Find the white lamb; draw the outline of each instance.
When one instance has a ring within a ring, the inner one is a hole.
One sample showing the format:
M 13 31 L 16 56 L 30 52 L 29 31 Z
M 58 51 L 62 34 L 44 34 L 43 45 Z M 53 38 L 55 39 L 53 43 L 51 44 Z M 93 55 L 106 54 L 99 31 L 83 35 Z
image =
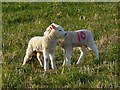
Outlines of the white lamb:
M 64 59 L 63 66 L 67 65 L 71 65 L 71 60 L 70 60 L 72 52 L 72 49 L 75 47 L 79 47 L 79 48 L 81 52 L 81 54 L 76 64 L 82 64 L 86 55 L 87 55 L 87 49 L 92 50 L 95 54 L 97 59 L 99 59 L 99 56 L 98 49 L 94 41 L 94 38 L 92 34 L 89 30 L 83 29 L 82 30 L 72 31 L 66 31 L 67 34 L 66 37 L 61 38 L 63 39 L 59 39 L 59 44 L 62 46 L 63 50 Z M 44 33 L 44 35 L 47 35 L 49 31 L 49 27 Z
M 39 57 L 41 52 L 42 54 L 43 52 L 44 62 L 44 70 L 47 71 L 48 67 L 48 63 L 49 57 L 51 61 L 51 65 L 52 69 L 55 69 L 56 68 L 54 59 L 54 55 L 55 47 L 57 43 L 57 40 L 67 35 L 66 34 L 66 33 L 62 27 L 56 24 L 52 23 L 48 28 L 49 28 L 49 34 L 45 36 L 41 37 L 42 36 L 38 36 L 31 38 L 28 44 L 28 47 L 26 51 L 26 56 L 25 54 L 24 60 L 22 65 L 25 65 L 27 61 L 31 58 L 35 51 L 37 53 L 37 57 L 40 63 L 41 64 L 42 64 Z

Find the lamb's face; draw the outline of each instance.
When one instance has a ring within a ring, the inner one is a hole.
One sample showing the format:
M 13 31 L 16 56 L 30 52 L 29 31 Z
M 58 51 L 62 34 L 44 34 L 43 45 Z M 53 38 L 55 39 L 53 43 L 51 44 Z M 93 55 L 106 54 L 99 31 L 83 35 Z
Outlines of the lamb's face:
M 62 27 L 58 25 L 57 27 L 56 25 L 54 32 L 57 38 L 58 37 L 59 38 L 60 37 L 62 37 L 66 36 L 66 33 Z
M 56 24 L 52 23 L 46 30 L 44 33 L 45 36 L 49 34 L 56 36 L 58 38 L 60 38 L 66 36 L 66 33 L 62 27 Z

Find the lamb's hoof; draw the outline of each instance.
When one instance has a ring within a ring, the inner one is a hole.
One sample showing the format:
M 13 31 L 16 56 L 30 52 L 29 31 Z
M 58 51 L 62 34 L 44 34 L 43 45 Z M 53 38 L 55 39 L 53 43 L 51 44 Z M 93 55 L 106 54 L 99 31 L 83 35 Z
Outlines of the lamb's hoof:
M 77 68 L 78 67 L 82 66 L 82 63 L 78 62 L 80 63 L 76 63 Z
M 61 72 L 61 74 L 64 74 L 64 67 Z
M 21 67 L 24 67 L 25 65 L 26 64 L 22 64 Z
M 42 67 L 43 69 L 43 65 L 39 65 Z
M 78 62 L 77 61 L 76 65 L 80 65 L 82 63 Z
M 62 67 L 65 67 L 67 65 L 63 64 Z

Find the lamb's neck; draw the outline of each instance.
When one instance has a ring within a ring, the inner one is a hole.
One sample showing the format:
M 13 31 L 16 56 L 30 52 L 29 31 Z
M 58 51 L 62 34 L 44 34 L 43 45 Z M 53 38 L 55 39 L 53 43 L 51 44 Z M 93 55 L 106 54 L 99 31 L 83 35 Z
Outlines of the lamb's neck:
M 57 37 L 56 37 L 52 35 L 48 35 L 48 38 L 53 41 L 57 41 Z
M 50 49 L 55 49 L 55 47 L 57 43 L 57 39 L 51 39 L 50 38 L 48 47 L 52 48 Z M 49 45 L 50 45 L 51 46 L 49 46 Z

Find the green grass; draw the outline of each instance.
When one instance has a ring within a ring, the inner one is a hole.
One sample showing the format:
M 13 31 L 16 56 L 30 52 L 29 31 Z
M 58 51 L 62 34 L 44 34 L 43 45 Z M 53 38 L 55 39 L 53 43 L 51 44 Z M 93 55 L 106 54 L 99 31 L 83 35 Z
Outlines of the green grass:
M 118 53 L 119 43 L 117 42 L 118 34 L 118 3 L 75 3 L 71 2 L 67 3 L 46 3 L 48 2 L 40 3 L 32 3 L 2 3 L 2 11 L 3 15 L 2 17 L 3 29 L 2 34 L 3 44 L 3 48 L 4 62 L 2 66 L 2 87 L 5 88 L 118 88 L 120 83 L 119 84 L 118 77 L 119 73 L 118 72 Z M 99 47 L 100 60 L 96 60 L 92 52 L 90 52 L 82 66 L 76 66 L 75 64 L 81 52 L 75 48 L 72 54 L 71 61 L 72 66 L 66 69 L 65 67 L 63 75 L 61 72 L 63 68 L 61 67 L 63 62 L 62 50 L 59 45 L 56 49 L 55 56 L 57 67 L 57 75 L 51 70 L 47 75 L 43 76 L 43 68 L 40 67 L 38 61 L 34 56 L 28 63 L 25 67 L 21 67 L 29 39 L 34 36 L 42 35 L 48 25 L 49 25 L 54 22 L 62 26 L 66 30 L 74 30 L 81 29 L 85 28 L 91 30 L 93 34 L 98 47 Z

